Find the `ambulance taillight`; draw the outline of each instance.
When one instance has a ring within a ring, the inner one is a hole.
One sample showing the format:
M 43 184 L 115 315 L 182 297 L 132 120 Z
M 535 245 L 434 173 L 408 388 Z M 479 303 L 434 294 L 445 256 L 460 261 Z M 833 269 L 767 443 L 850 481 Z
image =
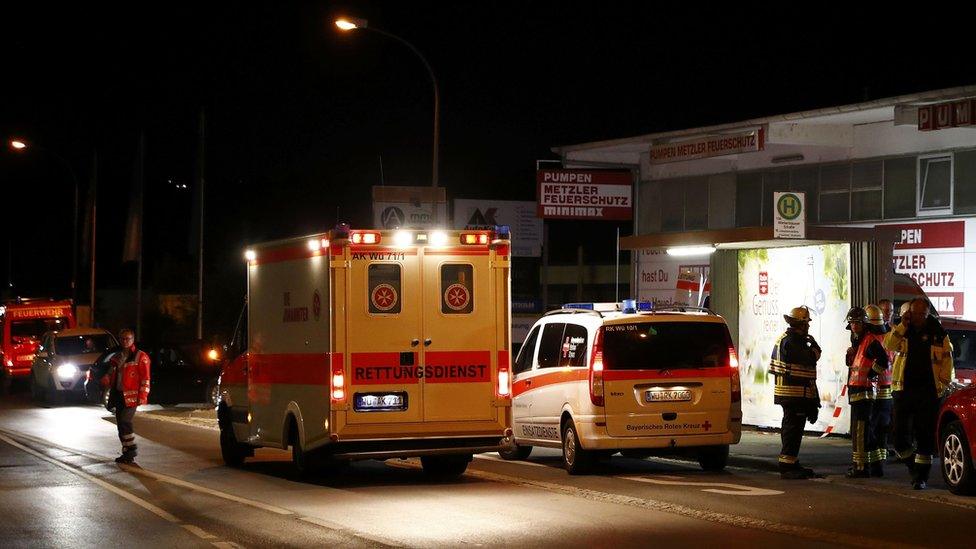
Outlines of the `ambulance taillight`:
M 498 368 L 497 381 L 497 396 L 501 398 L 511 398 L 511 377 L 509 369 L 507 366 L 501 366 Z
M 331 379 L 331 398 L 332 402 L 344 402 L 346 397 L 345 390 L 345 378 L 344 371 L 341 365 L 333 367 Z
M 462 233 L 460 236 L 460 240 L 461 244 L 466 245 L 487 245 L 489 242 L 489 235 L 482 233 Z
M 353 244 L 360 245 L 358 244 L 372 245 L 379 244 L 381 239 L 379 232 L 367 231 L 353 231 L 350 236 L 350 239 Z
M 589 374 L 589 386 L 590 398 L 593 405 L 598 406 L 604 406 L 604 396 L 603 373 L 604 369 L 603 354 L 603 327 L 597 331 L 594 341 Z
M 741 389 L 740 380 L 739 363 L 735 349 L 731 344 L 729 347 L 729 359 L 731 394 L 731 398 L 732 402 L 741 402 Z

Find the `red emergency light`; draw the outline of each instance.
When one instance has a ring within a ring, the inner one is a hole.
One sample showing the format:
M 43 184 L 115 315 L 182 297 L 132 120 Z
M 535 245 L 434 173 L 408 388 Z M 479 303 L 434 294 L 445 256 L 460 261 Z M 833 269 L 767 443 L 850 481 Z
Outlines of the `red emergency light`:
M 482 233 L 462 233 L 460 236 L 460 240 L 461 244 L 466 245 L 487 245 L 489 242 L 489 235 Z
M 381 237 L 379 232 L 356 231 L 351 233 L 350 237 L 353 244 L 359 245 L 360 244 L 372 245 L 380 243 Z

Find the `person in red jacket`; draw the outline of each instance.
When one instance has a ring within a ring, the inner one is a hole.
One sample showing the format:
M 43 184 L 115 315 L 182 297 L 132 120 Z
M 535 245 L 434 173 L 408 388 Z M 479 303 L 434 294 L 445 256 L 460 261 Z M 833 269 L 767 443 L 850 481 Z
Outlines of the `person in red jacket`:
M 136 348 L 134 334 L 131 329 L 124 329 L 120 332 L 121 350 L 111 361 L 112 366 L 101 380 L 102 386 L 111 389 L 111 398 L 114 405 L 119 437 L 122 445 L 122 453 L 115 461 L 119 463 L 132 463 L 137 454 L 133 424 L 134 415 L 138 406 L 147 404 L 150 385 L 150 359 L 146 353 Z

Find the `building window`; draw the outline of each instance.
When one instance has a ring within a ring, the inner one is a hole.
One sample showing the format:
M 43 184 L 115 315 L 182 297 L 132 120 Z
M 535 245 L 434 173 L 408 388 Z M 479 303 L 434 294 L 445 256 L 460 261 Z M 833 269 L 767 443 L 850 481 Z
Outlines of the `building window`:
M 850 218 L 850 198 L 851 168 L 850 164 L 822 165 L 820 172 L 820 220 L 827 223 L 836 222 L 847 222 Z
M 806 216 L 807 223 L 816 223 L 818 220 L 818 200 L 819 166 L 792 169 L 790 173 L 790 190 L 796 192 L 802 192 L 805 194 Z
M 762 173 L 739 173 L 737 177 L 735 206 L 736 210 L 735 227 L 757 227 L 762 225 Z
M 762 221 L 762 226 L 772 226 L 773 222 L 773 216 L 774 192 L 785 192 L 790 190 L 790 179 L 789 172 L 785 170 L 779 170 L 777 171 L 765 172 L 763 175 L 763 198 Z
M 661 227 L 662 231 L 680 231 L 684 230 L 684 192 L 682 181 L 678 180 L 665 181 L 662 186 L 661 191 Z
M 853 164 L 851 170 L 851 221 L 878 220 L 882 219 L 883 195 L 883 162 L 879 161 L 859 162 Z
M 883 176 L 884 182 L 884 219 L 915 218 L 916 212 L 917 183 L 916 178 L 916 157 L 904 157 L 884 160 Z
M 704 230 L 708 228 L 709 189 L 707 177 L 701 177 L 685 181 L 681 186 L 683 188 L 685 197 L 684 204 L 685 209 L 684 222 L 684 230 Z
M 953 200 L 954 212 L 958 214 L 967 214 L 976 213 L 976 150 L 956 152 L 954 159 L 953 172 L 954 177 L 953 194 Z
M 943 213 L 951 208 L 952 186 L 952 155 L 947 155 L 919 157 L 918 170 L 919 191 L 918 202 L 920 215 L 924 212 L 930 214 Z

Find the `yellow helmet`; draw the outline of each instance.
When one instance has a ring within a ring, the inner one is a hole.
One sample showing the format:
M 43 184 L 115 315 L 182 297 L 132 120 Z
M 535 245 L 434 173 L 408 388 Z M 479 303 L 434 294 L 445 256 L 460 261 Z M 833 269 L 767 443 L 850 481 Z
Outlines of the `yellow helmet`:
M 805 305 L 791 309 L 790 313 L 784 316 L 784 318 L 788 324 L 810 323 L 810 316 L 809 309 Z
M 883 312 L 877 305 L 869 304 L 864 307 L 864 311 L 866 315 L 866 319 L 867 323 L 877 326 L 883 326 L 884 324 Z
M 910 311 L 911 303 L 912 302 L 908 301 L 900 305 L 899 316 L 903 316 L 908 312 Z

